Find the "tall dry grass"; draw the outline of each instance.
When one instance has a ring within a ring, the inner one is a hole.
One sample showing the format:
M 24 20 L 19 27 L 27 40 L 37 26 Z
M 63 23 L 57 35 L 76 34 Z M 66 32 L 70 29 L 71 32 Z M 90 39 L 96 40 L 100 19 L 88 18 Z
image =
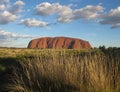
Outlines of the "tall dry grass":
M 46 50 L 42 52 L 35 54 L 35 53 L 30 56 L 26 57 L 28 58 L 20 59 L 19 62 L 20 66 L 18 67 L 13 66 L 13 76 L 11 76 L 10 81 L 11 79 L 11 83 L 7 85 L 6 89 L 10 92 L 120 92 L 120 57 L 107 54 L 98 54 L 86 53 L 87 54 L 70 53 L 68 54 L 65 50 L 61 51 L 57 51 L 53 50 L 54 51 L 48 51 Z

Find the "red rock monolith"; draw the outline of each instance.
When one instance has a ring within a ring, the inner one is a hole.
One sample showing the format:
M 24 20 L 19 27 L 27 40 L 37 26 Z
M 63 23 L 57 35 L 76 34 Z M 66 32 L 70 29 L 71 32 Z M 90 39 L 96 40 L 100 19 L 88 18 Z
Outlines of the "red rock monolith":
M 91 47 L 90 43 L 87 41 L 80 39 L 75 38 L 63 37 L 44 37 L 42 38 L 34 39 L 29 42 L 28 47 L 29 48 L 37 48 L 44 49 L 48 48 L 59 49 L 90 49 Z

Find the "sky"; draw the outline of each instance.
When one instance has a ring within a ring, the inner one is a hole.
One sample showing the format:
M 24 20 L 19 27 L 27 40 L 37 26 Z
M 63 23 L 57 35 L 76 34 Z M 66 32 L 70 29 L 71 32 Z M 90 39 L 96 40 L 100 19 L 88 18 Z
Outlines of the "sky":
M 0 47 L 27 47 L 28 44 L 30 40 L 37 38 L 46 37 L 54 37 L 61 36 L 68 37 L 77 38 L 89 41 L 92 47 L 106 46 L 107 47 L 120 47 L 120 0 L 0 0 Z

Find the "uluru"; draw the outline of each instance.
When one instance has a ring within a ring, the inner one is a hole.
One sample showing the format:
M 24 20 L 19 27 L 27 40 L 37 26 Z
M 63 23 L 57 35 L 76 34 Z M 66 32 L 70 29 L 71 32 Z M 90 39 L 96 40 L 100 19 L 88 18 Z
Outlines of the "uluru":
M 55 49 L 90 49 L 91 47 L 90 43 L 87 41 L 80 39 L 76 38 L 64 37 L 41 37 L 43 38 L 39 38 L 31 40 L 28 45 L 28 48 L 34 48 L 47 49 L 47 48 L 50 49 L 50 48 Z

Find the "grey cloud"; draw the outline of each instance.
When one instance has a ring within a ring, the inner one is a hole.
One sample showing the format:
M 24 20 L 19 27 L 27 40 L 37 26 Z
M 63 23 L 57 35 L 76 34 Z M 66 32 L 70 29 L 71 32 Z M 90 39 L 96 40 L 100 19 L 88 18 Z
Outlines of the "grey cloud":
M 33 40 L 34 36 L 28 35 L 23 35 L 17 34 L 10 32 L 8 32 L 4 30 L 0 29 L 0 43 L 1 41 L 0 46 L 14 46 L 15 45 L 16 46 L 18 44 L 24 44 L 19 42 L 17 44 L 16 39 L 18 41 L 22 39 L 24 40 L 31 39 L 32 38 Z M 10 44 L 15 41 L 16 44 L 12 43 L 14 44 Z
M 5 30 L 0 30 L 0 43 L 1 41 L 0 45 L 11 42 L 12 41 L 20 39 L 33 38 L 33 36 L 27 35 L 21 35 L 10 32 L 4 31 Z
M 39 21 L 35 19 L 34 19 L 26 18 L 28 19 L 24 19 L 20 21 L 20 24 L 22 24 L 29 27 L 44 27 L 50 24 L 48 24 L 48 23 L 43 21 Z
M 120 28 L 120 23 L 116 23 L 118 24 L 114 24 L 111 28 Z
M 74 20 L 73 17 L 73 10 L 68 6 L 63 6 L 61 10 L 59 12 L 57 20 L 58 22 L 62 22 L 65 23 L 63 22 L 67 23 L 70 22 Z
M 24 38 L 22 39 L 27 38 L 33 38 L 33 36 L 27 35 L 19 35 L 11 32 L 7 32 L 3 30 L 0 30 L 0 40 L 6 41 L 12 39 L 16 40 L 14 39 Z
M 36 14 L 41 16 L 45 16 L 54 14 L 59 13 L 59 12 L 62 8 L 64 6 L 62 6 L 58 3 L 53 3 L 53 4 L 46 2 L 44 2 L 40 4 L 35 7 Z
M 17 0 L 19 1 L 17 1 L 13 4 L 9 10 L 9 12 L 13 13 L 14 14 L 21 12 L 22 12 L 22 9 L 25 4 L 23 1 Z
M 5 5 L 3 4 L 1 4 L 0 7 L 0 11 L 5 9 Z
M 7 24 L 7 23 L 15 21 L 18 17 L 18 16 L 11 13 L 7 11 L 3 11 L 5 12 L 0 13 L 0 24 Z
M 9 2 L 9 0 L 0 0 L 0 11 L 1 9 L 0 14 L 0 25 L 7 24 L 10 22 L 12 22 L 16 20 L 18 17 L 19 19 L 19 15 L 18 15 L 22 10 L 22 6 L 23 8 L 24 2 L 20 0 L 19 0 L 12 4 L 8 3 L 5 4 L 4 2 Z
M 42 3 L 36 6 L 35 8 L 36 14 L 40 15 L 41 16 L 45 16 L 54 14 L 59 12 L 59 11 L 62 7 L 59 3 L 55 3 L 51 4 L 47 2 L 43 2 L 45 3 Z
M 96 5 L 98 6 L 87 5 L 86 7 L 79 9 L 74 10 L 73 14 L 75 17 L 75 19 L 78 18 L 93 19 L 91 18 L 95 19 L 93 18 L 98 18 L 99 14 L 99 12 L 103 12 L 103 8 L 104 9 L 102 6 Z
M 95 19 L 99 17 L 101 15 L 98 13 L 103 11 L 103 7 L 98 5 L 99 6 L 95 6 L 89 5 L 85 7 L 80 9 L 73 10 L 68 13 L 67 12 L 64 16 L 64 14 L 60 14 L 58 17 L 58 22 L 70 22 L 74 20 L 81 19 L 87 19 L 87 20 L 91 19 Z
M 101 19 L 100 23 L 103 24 L 108 24 L 113 26 L 110 28 L 120 28 L 120 7 L 115 8 L 117 9 L 113 9 L 109 12 L 105 14 L 101 15 Z
M 58 4 L 60 3 L 52 3 L 52 4 L 47 2 L 43 2 L 45 3 L 42 3 L 36 6 L 35 9 L 37 15 L 42 16 L 56 15 L 55 14 L 57 15 L 57 21 L 61 23 L 67 23 L 71 22 L 75 20 L 83 19 L 88 20 L 95 20 L 99 21 L 99 23 L 104 25 L 107 24 L 113 26 L 110 28 L 120 28 L 120 6 L 115 9 L 111 9 L 109 12 L 105 13 L 104 11 L 104 7 L 100 6 L 103 4 L 99 4 L 95 6 L 91 5 L 88 5 L 82 8 L 76 9 L 73 10 L 71 7 L 71 5 L 66 6 L 64 5 L 65 6 Z
M 46 16 L 56 14 L 58 15 L 58 19 L 57 17 L 58 22 L 62 22 L 64 23 L 68 22 L 67 23 L 77 19 L 94 19 L 98 17 L 99 16 L 99 12 L 101 12 L 105 9 L 101 6 L 99 5 L 96 6 L 88 5 L 86 7 L 78 9 L 73 10 L 70 5 L 66 6 L 63 6 L 58 3 L 54 3 L 52 4 L 47 2 L 43 2 L 45 3 L 42 3 L 36 6 L 35 10 L 37 15 L 44 16 Z
M 66 13 L 70 11 L 71 11 L 73 10 L 69 7 L 72 5 L 64 6 L 63 6 L 58 3 L 52 3 L 52 4 L 47 2 L 43 2 L 45 3 L 42 3 L 36 6 L 35 8 L 36 14 L 40 15 L 41 16 L 46 16 L 56 14 L 61 14 Z
M 0 0 L 0 5 L 2 3 L 9 2 L 9 0 Z
M 20 0 L 17 1 L 13 4 L 15 5 L 22 6 L 26 4 L 22 1 Z

